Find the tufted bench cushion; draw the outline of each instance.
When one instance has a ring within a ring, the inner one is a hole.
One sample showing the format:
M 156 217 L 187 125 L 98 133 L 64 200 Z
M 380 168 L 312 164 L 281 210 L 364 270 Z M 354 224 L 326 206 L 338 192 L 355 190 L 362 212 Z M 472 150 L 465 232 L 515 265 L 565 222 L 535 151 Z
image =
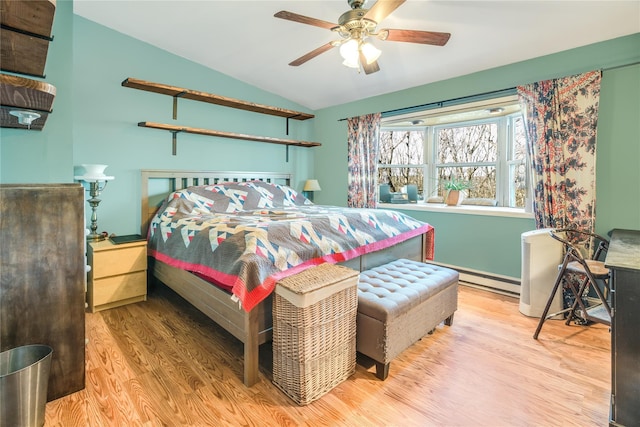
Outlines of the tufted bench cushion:
M 358 351 L 376 361 L 376 375 L 383 380 L 387 377 L 390 361 L 441 323 L 451 325 L 457 306 L 457 291 L 459 275 L 457 271 L 447 268 L 405 259 L 399 259 L 375 268 L 361 272 L 358 285 L 358 304 L 356 346 Z

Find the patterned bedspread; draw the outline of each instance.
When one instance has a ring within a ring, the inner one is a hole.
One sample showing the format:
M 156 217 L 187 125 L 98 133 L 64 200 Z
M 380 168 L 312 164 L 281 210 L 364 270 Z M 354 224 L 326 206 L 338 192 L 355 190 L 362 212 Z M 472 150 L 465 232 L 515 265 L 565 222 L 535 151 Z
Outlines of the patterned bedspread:
M 428 224 L 421 222 L 399 212 L 384 210 L 343 208 L 313 204 L 290 187 L 256 181 L 252 182 L 197 186 L 171 193 L 151 222 L 148 238 L 150 255 L 169 265 L 193 272 L 232 291 L 247 312 L 271 293 L 279 279 L 324 262 L 334 263 L 348 260 L 357 256 L 385 248 L 434 229 Z

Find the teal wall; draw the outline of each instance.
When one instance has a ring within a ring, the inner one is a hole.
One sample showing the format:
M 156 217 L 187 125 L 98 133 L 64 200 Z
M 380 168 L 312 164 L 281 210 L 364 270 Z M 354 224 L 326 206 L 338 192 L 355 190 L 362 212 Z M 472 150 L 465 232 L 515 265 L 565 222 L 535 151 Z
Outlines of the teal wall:
M 526 83 L 598 69 L 605 69 L 602 82 L 598 129 L 597 174 L 597 231 L 604 234 L 613 228 L 640 228 L 640 110 L 640 34 L 634 35 L 476 73 L 317 111 L 315 122 L 315 139 L 323 144 L 315 153 L 315 176 L 321 183 L 322 191 L 316 194 L 316 203 L 346 205 L 347 180 L 346 145 L 347 122 L 340 119 L 374 112 L 391 110 L 499 90 Z M 427 212 L 407 211 L 407 213 L 434 226 L 436 231 L 436 245 L 435 260 L 442 263 L 513 277 L 520 277 L 520 234 L 535 227 L 534 221 L 530 219 Z
M 73 35 L 72 2 L 63 0 L 57 2 L 56 12 L 53 29 L 54 41 L 50 43 L 45 71 L 46 78 L 42 80 L 56 87 L 56 95 L 53 106 L 53 113 L 49 115 L 43 131 L 31 131 L 4 128 L 0 128 L 0 183 L 42 183 L 71 182 L 73 169 L 73 141 L 72 132 L 73 128 L 72 117 L 72 69 L 73 63 L 72 40 Z
M 58 88 L 54 109 L 42 132 L 0 128 L 0 183 L 71 182 L 81 163 L 103 163 L 109 165 L 107 173 L 116 177 L 103 193 L 99 213 L 99 229 L 121 234 L 139 232 L 140 169 L 194 169 L 292 172 L 297 179 L 293 186 L 299 189 L 308 176 L 319 179 L 323 191 L 315 193 L 316 203 L 346 205 L 347 174 L 346 163 L 346 122 L 338 119 L 379 111 L 383 111 L 502 89 L 524 83 L 591 70 L 640 62 L 640 34 L 618 39 L 507 66 L 317 111 L 315 119 L 304 122 L 291 121 L 290 135 L 286 136 L 284 119 L 183 100 L 179 102 L 178 120 L 171 119 L 172 101 L 170 97 L 122 87 L 122 80 L 131 77 L 199 90 L 254 102 L 303 111 L 308 110 L 292 102 L 103 27 L 73 14 L 71 0 L 58 0 L 53 32 L 55 37 L 49 51 L 45 80 Z M 614 227 L 640 229 L 640 120 L 640 65 L 606 70 L 603 75 L 598 136 L 597 174 L 598 210 L 597 231 L 604 233 Z M 411 215 L 436 227 L 436 261 L 513 277 L 520 276 L 520 233 L 534 228 L 533 220 L 456 214 L 406 211 Z M 290 162 L 285 161 L 285 146 L 193 135 L 178 135 L 178 156 L 171 155 L 171 133 L 137 127 L 138 121 L 152 121 L 250 134 L 321 142 L 323 146 L 314 148 L 290 148 Z
M 596 228 L 599 233 L 605 233 L 613 228 L 640 229 L 640 65 L 608 70 L 603 75 L 599 108 L 597 159 L 596 170 L 597 183 Z M 636 42 L 636 48 L 640 52 L 640 41 Z

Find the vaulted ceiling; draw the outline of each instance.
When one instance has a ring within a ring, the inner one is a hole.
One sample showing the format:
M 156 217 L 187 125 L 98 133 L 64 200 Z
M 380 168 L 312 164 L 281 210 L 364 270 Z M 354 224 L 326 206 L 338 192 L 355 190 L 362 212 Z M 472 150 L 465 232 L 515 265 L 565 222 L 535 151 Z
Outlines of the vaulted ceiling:
M 344 65 L 336 47 L 297 67 L 288 66 L 291 61 L 337 38 L 336 34 L 326 29 L 275 18 L 274 13 L 284 10 L 334 23 L 349 7 L 346 0 L 315 1 L 175 0 L 74 0 L 74 13 L 95 22 L 315 110 L 492 68 L 640 32 L 640 0 L 616 1 L 524 1 L 514 0 L 492 1 L 464 1 L 408 0 L 379 24 L 378 28 L 407 29 L 452 33 L 449 42 L 443 47 L 388 41 L 373 41 L 382 52 L 378 61 L 381 71 L 367 75 Z M 364 7 L 371 7 L 373 0 L 369 0 Z

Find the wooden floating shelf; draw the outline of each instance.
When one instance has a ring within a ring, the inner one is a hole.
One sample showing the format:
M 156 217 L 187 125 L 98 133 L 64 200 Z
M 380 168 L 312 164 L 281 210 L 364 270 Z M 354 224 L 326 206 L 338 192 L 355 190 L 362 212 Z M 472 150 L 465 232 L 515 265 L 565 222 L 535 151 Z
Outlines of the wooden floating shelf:
M 293 119 L 298 120 L 307 120 L 315 117 L 314 115 L 297 111 L 259 104 L 199 91 L 192 90 L 164 84 L 150 82 L 133 78 L 127 78 L 122 82 L 122 86 L 152 92 L 167 95 L 176 98 L 181 98 L 204 102 L 247 111 Z
M 38 35 L 47 38 L 51 39 L 53 21 L 56 7 L 56 0 L 0 0 L 1 21 L 2 25 Z
M 0 33 L 0 62 L 2 70 L 17 73 L 43 77 L 49 44 L 52 40 L 51 33 L 56 6 L 55 0 L 1 0 L 0 5 L 1 28 Z
M 254 141 L 278 144 L 291 146 L 310 147 L 320 146 L 321 144 L 317 142 L 311 142 L 287 139 L 276 138 L 236 133 L 198 128 L 173 125 L 151 122 L 139 122 L 137 126 L 158 129 L 174 132 L 182 132 L 210 136 L 227 138 Z
M 23 34 L 3 29 L 0 30 L 1 59 L 0 62 L 3 71 L 18 73 L 40 77 L 44 77 L 45 64 L 48 52 L 48 48 L 49 42 L 45 40 L 31 37 Z
M 138 126 L 142 127 L 159 129 L 169 131 L 173 133 L 173 155 L 176 155 L 176 134 L 181 132 L 209 136 L 261 142 L 277 144 L 289 146 L 310 147 L 320 146 L 321 144 L 317 142 L 311 142 L 287 139 L 276 138 L 236 133 L 214 130 L 173 125 L 151 122 L 139 122 Z M 288 158 L 288 150 L 287 152 L 287 160 Z
M 0 127 L 37 130 L 42 130 L 49 114 L 52 110 L 53 103 L 56 95 L 56 90 L 55 86 L 44 82 L 16 76 L 0 74 L 0 103 L 2 107 L 0 110 Z M 34 111 L 40 114 L 41 117 L 33 121 L 30 127 L 19 123 L 17 118 L 9 113 L 14 110 L 23 110 Z
M 56 93 L 56 87 L 48 83 L 31 79 L 10 75 L 0 74 L 0 103 L 5 106 L 34 110 L 41 112 L 51 112 Z

